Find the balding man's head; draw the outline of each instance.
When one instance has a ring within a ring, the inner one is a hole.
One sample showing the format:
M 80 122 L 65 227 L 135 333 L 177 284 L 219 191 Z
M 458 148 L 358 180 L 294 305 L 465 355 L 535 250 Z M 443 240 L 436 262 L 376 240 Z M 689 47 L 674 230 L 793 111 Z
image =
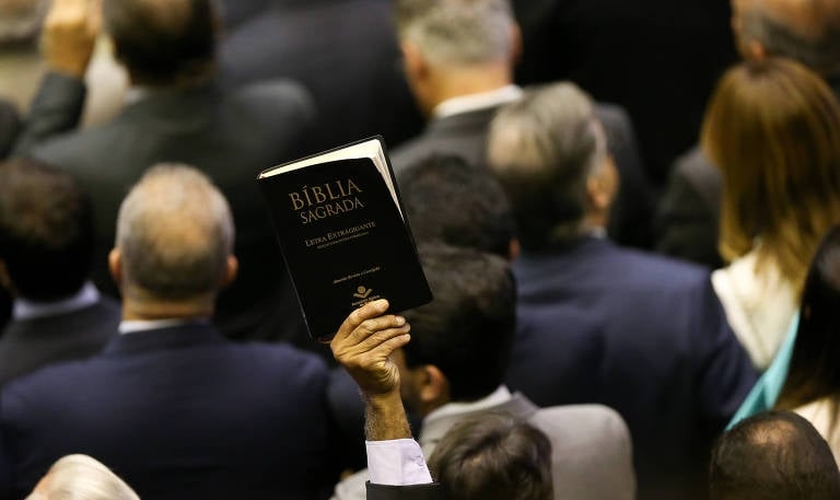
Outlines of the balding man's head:
M 212 74 L 215 66 L 216 41 L 219 23 L 217 6 L 213 0 L 104 0 L 103 5 L 105 28 L 113 39 L 117 56 L 126 66 L 134 84 L 156 86 L 187 84 L 206 81 Z
M 794 59 L 825 76 L 837 76 L 840 72 L 840 0 L 733 0 L 733 27 L 742 55 L 747 58 L 760 58 L 768 56 L 782 56 Z
M 710 499 L 715 500 L 831 500 L 840 498 L 840 474 L 829 446 L 812 425 L 798 414 L 787 412 L 768 412 L 742 421 L 721 437 L 712 452 L 710 475 Z
M 159 165 L 150 169 L 132 189 L 120 208 L 117 225 L 116 249 L 112 256 L 112 269 L 116 253 L 119 261 L 119 269 L 115 271 L 124 296 L 130 300 L 149 301 L 187 301 L 212 299 L 234 270 L 231 266 L 234 235 L 233 221 L 227 201 L 207 177 L 195 169 L 180 165 Z

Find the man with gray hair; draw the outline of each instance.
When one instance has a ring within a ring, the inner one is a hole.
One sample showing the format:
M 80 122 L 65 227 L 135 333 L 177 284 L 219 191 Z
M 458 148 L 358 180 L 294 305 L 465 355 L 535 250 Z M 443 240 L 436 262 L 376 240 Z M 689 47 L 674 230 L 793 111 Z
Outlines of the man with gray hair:
M 527 92 L 522 99 L 502 108 L 489 129 L 488 159 L 510 198 L 522 251 L 512 266 L 518 286 L 518 328 L 506 381 L 541 407 L 591 401 L 616 409 L 627 422 L 632 438 L 640 499 L 701 498 L 706 484 L 704 455 L 756 380 L 749 359 L 730 329 L 721 306 L 714 293 L 707 270 L 644 253 L 619 248 L 606 238 L 604 230 L 615 189 L 615 172 L 605 145 L 604 133 L 588 96 L 571 84 L 557 84 Z
M 840 96 L 840 3 L 836 0 L 732 0 L 732 26 L 737 47 L 745 60 L 761 60 L 768 57 L 780 56 L 796 60 L 822 76 L 834 91 L 835 95 Z M 675 162 L 669 185 L 661 205 L 657 248 L 664 253 L 708 265 L 713 268 L 721 267 L 723 262 L 717 248 L 722 184 L 720 173 L 700 149 L 696 146 Z
M 513 84 L 513 70 L 522 50 L 520 32 L 508 0 L 399 0 L 394 3 L 397 32 L 403 56 L 403 66 L 410 87 L 421 110 L 430 120 L 424 133 L 393 151 L 392 161 L 399 180 L 402 171 L 433 153 L 463 156 L 471 165 L 484 165 L 487 127 L 498 108 L 521 97 L 523 90 Z M 631 122 L 623 109 L 612 105 L 597 105 L 596 110 L 607 131 L 623 181 L 609 232 L 622 243 L 643 246 L 647 243 L 649 218 L 653 211 L 653 200 L 638 154 Z
M 0 399 L 0 498 L 23 496 L 56 458 L 82 449 L 116 469 L 144 498 L 167 499 L 197 498 L 233 499 L 246 492 L 258 498 L 321 499 L 335 480 L 330 428 L 324 402 L 328 370 L 318 355 L 302 353 L 286 345 L 229 344 L 211 324 L 217 292 L 234 279 L 239 264 L 232 252 L 235 231 L 226 199 L 204 174 L 182 165 L 160 165 L 150 169 L 132 189 L 119 210 L 116 246 L 109 256 L 109 266 L 123 296 L 123 322 L 103 352 L 86 362 L 58 365 L 16 380 L 3 388 Z

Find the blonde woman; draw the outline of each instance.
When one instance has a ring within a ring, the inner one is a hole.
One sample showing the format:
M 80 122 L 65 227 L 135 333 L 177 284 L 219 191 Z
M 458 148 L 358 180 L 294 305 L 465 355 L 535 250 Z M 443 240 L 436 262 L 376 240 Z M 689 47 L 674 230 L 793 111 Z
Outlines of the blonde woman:
M 798 63 L 779 58 L 739 64 L 724 74 L 713 96 L 703 124 L 702 145 L 712 161 L 720 167 L 724 183 L 719 241 L 720 252 L 729 265 L 713 273 L 712 280 L 733 329 L 758 369 L 766 369 L 782 342 L 797 309 L 807 270 L 822 237 L 840 218 L 840 104 L 822 79 Z

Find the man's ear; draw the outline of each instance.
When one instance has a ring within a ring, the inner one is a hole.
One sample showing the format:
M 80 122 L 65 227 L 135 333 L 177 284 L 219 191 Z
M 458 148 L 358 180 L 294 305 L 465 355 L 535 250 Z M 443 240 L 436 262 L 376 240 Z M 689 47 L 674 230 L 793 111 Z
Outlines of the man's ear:
M 238 259 L 233 255 L 229 255 L 227 259 L 225 273 L 222 279 L 221 288 L 224 288 L 230 285 L 235 279 L 238 273 Z
M 424 365 L 418 369 L 417 375 L 415 378 L 419 383 L 419 397 L 424 405 L 436 407 L 450 402 L 450 394 L 448 380 L 436 365 Z
M 520 62 L 523 56 L 524 48 L 524 44 L 521 29 L 518 23 L 515 22 L 511 24 L 510 33 L 511 49 L 510 56 L 511 66 L 514 67 Z
M 110 273 L 118 288 L 122 289 L 123 274 L 121 253 L 119 249 L 115 248 L 109 253 L 108 260 L 108 266 Z
M 403 68 L 409 82 L 416 82 L 425 80 L 429 72 L 429 65 L 418 46 L 410 42 L 403 42 L 400 46 L 403 58 Z
M 601 166 L 598 172 L 590 176 L 586 184 L 589 202 L 593 208 L 599 211 L 605 211 L 609 209 L 618 191 L 619 180 L 618 171 L 611 156 L 606 159 L 605 164 Z
M 15 296 L 15 288 L 8 271 L 5 261 L 0 260 L 0 286 L 8 291 L 11 295 Z
M 514 238 L 509 241 L 508 259 L 511 262 L 515 261 L 521 253 L 521 246 L 519 240 L 516 238 Z

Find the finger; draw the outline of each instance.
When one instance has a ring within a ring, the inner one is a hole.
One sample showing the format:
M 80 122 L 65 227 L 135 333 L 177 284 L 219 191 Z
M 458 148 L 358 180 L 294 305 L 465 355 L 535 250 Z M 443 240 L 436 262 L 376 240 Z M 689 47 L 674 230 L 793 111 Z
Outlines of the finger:
M 379 316 L 365 321 L 351 332 L 347 339 L 348 344 L 353 345 L 361 344 L 366 339 L 374 335 L 379 331 L 391 328 L 399 328 L 407 323 L 404 317 L 392 315 Z
M 332 343 L 344 341 L 357 327 L 367 320 L 375 317 L 380 316 L 386 312 L 389 306 L 387 300 L 379 300 L 366 304 L 360 308 L 354 310 L 342 324 L 333 339 Z
M 351 350 L 361 353 L 379 353 L 382 345 L 396 337 L 402 336 L 408 334 L 412 328 L 407 323 L 402 326 L 381 329 L 366 338 L 358 344 Z M 389 350 L 388 355 L 391 354 Z

